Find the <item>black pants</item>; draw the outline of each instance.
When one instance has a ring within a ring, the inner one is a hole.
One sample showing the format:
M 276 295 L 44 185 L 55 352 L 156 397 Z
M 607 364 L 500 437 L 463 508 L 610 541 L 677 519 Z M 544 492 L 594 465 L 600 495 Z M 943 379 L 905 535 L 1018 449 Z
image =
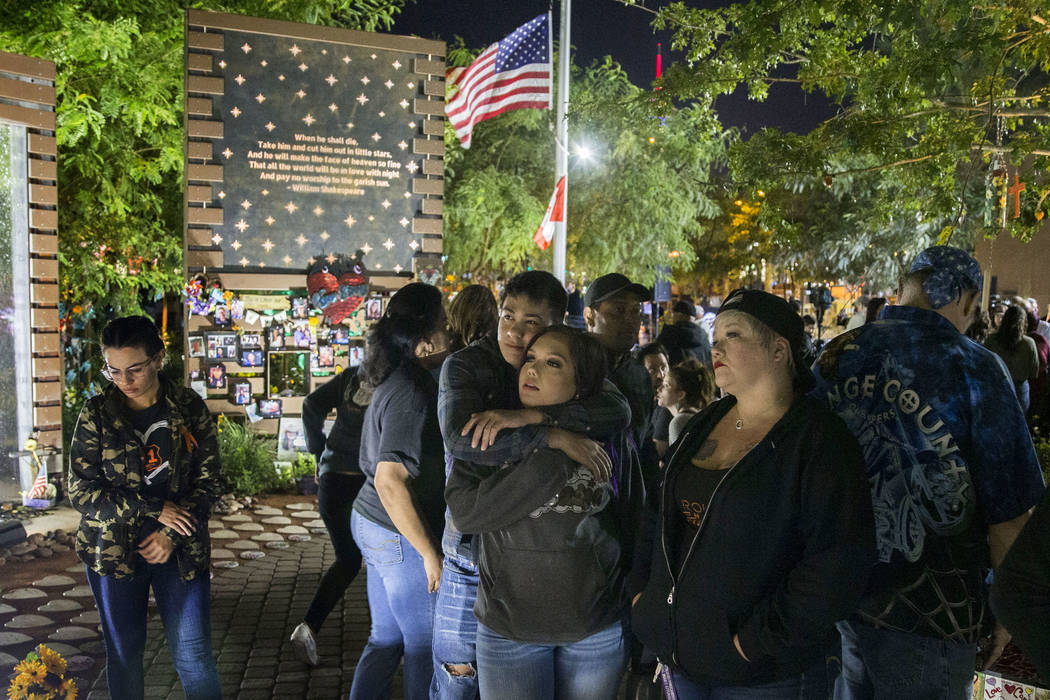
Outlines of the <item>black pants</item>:
M 329 533 L 335 552 L 336 559 L 323 576 L 304 619 L 316 634 L 362 566 L 362 555 L 351 535 L 350 522 L 353 503 L 359 490 L 366 480 L 365 475 L 329 472 L 321 475 L 319 482 L 318 499 L 319 511 Z

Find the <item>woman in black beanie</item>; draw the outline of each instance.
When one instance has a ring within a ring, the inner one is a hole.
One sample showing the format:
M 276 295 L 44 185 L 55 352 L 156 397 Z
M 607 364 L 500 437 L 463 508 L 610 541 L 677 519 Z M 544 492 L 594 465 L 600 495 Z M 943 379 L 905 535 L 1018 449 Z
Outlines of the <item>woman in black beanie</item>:
M 822 403 L 806 396 L 815 379 L 803 362 L 803 323 L 787 301 L 765 292 L 740 289 L 727 296 L 716 318 L 712 354 L 715 382 L 725 396 L 694 416 L 669 454 L 660 496 L 660 516 L 650 576 L 632 611 L 633 632 L 659 657 L 664 684 L 674 684 L 678 699 L 803 698 L 812 691 L 825 697 L 824 652 L 837 640 L 835 622 L 851 613 L 863 592 L 875 556 L 872 506 L 861 451 L 845 424 Z

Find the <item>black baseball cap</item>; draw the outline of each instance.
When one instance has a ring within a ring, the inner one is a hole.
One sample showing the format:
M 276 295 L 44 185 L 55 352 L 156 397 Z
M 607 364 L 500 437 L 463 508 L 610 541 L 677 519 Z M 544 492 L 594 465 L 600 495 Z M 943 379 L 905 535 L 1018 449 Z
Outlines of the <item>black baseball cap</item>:
M 634 294 L 644 301 L 651 300 L 651 291 L 643 285 L 632 282 L 627 276 L 617 273 L 611 273 L 596 279 L 587 287 L 584 298 L 586 306 L 591 307 L 623 292 L 629 292 Z
M 805 362 L 804 327 L 802 319 L 789 302 L 778 296 L 759 290 L 739 288 L 730 293 L 719 308 L 718 314 L 728 311 L 739 311 L 747 314 L 761 322 L 788 341 L 792 354 L 797 374 L 795 382 L 797 390 L 804 393 L 812 389 L 816 383 L 809 365 Z

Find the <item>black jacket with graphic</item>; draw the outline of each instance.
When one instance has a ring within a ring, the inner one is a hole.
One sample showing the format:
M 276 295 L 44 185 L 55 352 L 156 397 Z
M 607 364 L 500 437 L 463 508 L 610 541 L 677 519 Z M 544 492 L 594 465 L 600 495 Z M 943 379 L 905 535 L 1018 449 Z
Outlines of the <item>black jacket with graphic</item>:
M 495 468 L 456 460 L 447 479 L 445 495 L 455 527 L 465 533 L 481 533 L 478 598 L 474 609 L 477 619 L 500 635 L 524 643 L 568 644 L 582 639 L 626 618 L 628 596 L 626 583 L 634 553 L 645 495 L 641 470 L 636 454 L 623 439 L 606 444 L 614 462 L 614 478 L 607 484 L 596 483 L 588 470 L 558 451 L 543 447 L 522 461 Z
M 860 600 L 876 557 L 871 498 L 859 445 L 842 420 L 814 398 L 798 398 L 775 426 L 725 477 L 713 494 L 685 561 L 677 561 L 673 495 L 676 477 L 691 466 L 691 458 L 736 400 L 730 396 L 709 406 L 691 420 L 669 458 L 661 490 L 659 524 L 647 586 L 632 610 L 632 631 L 663 661 L 695 681 L 713 685 L 746 685 L 796 677 L 816 661 L 835 638 L 835 622 L 850 615 Z M 734 633 L 749 661 L 745 661 L 734 648 Z

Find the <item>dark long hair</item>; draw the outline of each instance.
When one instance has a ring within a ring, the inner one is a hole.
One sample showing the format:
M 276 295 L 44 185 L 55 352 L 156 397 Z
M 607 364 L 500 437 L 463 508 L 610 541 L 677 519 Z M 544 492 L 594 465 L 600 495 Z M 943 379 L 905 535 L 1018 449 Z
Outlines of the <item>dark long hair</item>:
M 106 348 L 121 348 L 134 347 L 142 350 L 147 356 L 151 357 L 165 348 L 160 332 L 152 320 L 146 316 L 139 315 L 122 317 L 114 319 L 105 326 L 101 335 L 101 347 Z
M 887 303 L 887 299 L 884 297 L 875 297 L 870 299 L 866 308 L 865 324 L 868 324 L 878 320 L 879 314 Z
M 400 367 L 417 367 L 415 360 L 415 351 L 420 342 L 442 329 L 445 322 L 445 315 L 442 305 L 442 294 L 436 287 L 423 283 L 411 283 L 396 292 L 389 302 L 386 310 L 369 335 L 365 356 L 362 366 L 362 380 L 372 386 L 377 386 L 387 379 L 391 373 Z
M 456 351 L 491 333 L 497 328 L 498 310 L 495 297 L 490 289 L 482 285 L 474 284 L 466 287 L 456 294 L 450 305 L 448 317 L 450 336 L 450 351 Z
M 669 371 L 680 389 L 685 393 L 684 401 L 690 407 L 702 408 L 711 403 L 714 399 L 715 388 L 713 372 L 695 358 L 687 358 L 686 360 L 671 367 Z
M 1006 310 L 997 332 L 998 339 L 1008 348 L 1012 348 L 1021 342 L 1026 333 L 1026 311 L 1019 306 L 1011 305 Z
M 570 354 L 569 360 L 574 367 L 576 386 L 576 399 L 585 399 L 598 393 L 602 388 L 607 372 L 607 356 L 605 350 L 593 335 L 567 326 L 556 325 L 544 328 L 531 339 L 523 354 L 523 358 L 527 356 L 529 351 L 538 340 L 548 334 L 557 335 L 565 340 Z

